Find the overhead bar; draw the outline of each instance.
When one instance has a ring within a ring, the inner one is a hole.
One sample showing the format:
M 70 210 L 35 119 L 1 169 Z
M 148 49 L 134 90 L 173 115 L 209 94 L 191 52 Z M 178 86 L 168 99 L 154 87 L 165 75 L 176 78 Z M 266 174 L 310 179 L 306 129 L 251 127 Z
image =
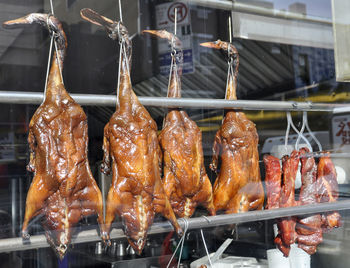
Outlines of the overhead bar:
M 333 110 L 343 108 L 349 106 L 346 104 L 321 103 L 286 101 L 251 100 L 235 100 L 196 98 L 177 98 L 155 97 L 144 97 L 140 96 L 138 98 L 141 103 L 146 106 L 163 107 L 163 108 L 172 107 L 194 108 L 215 109 L 228 109 L 233 108 L 247 110 L 272 110 L 295 111 L 314 111 L 333 112 Z M 43 100 L 43 93 L 35 92 L 13 91 L 0 91 L 0 103 L 15 104 L 41 104 Z M 108 106 L 115 107 L 117 99 L 115 95 L 82 94 L 70 94 L 79 104 L 89 106 Z
M 187 220 L 189 229 L 207 228 L 216 226 L 249 222 L 267 220 L 290 216 L 294 216 L 332 211 L 346 210 L 350 209 L 350 200 L 344 200 L 331 203 L 325 203 L 292 207 L 267 210 L 253 211 L 242 213 L 192 218 Z M 25 243 L 24 244 L 22 238 L 16 238 L 0 239 L 0 252 L 10 252 L 49 247 L 49 246 L 44 235 L 35 235 L 30 237 L 30 241 Z M 72 244 L 99 241 L 100 239 L 97 229 L 82 231 L 73 236 L 72 240 Z M 154 223 L 151 227 L 148 233 L 151 234 L 164 233 L 174 231 L 172 226 L 167 220 L 166 222 Z M 125 238 L 125 236 L 121 228 L 113 228 L 110 235 L 111 239 Z M 180 225 L 184 228 L 185 224 L 184 219 L 178 219 Z

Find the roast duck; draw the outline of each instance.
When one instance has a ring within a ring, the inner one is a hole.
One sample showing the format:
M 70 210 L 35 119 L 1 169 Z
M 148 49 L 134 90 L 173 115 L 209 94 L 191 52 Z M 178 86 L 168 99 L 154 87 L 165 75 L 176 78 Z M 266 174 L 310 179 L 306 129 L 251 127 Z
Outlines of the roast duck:
M 81 16 L 92 23 L 105 27 L 111 38 L 120 42 L 121 56 L 120 63 L 118 103 L 115 112 L 104 128 L 103 150 L 104 155 L 102 171 L 108 174 L 112 170 L 113 177 L 111 186 L 108 194 L 105 221 L 105 228 L 102 234 L 103 240 L 108 241 L 111 226 L 116 214 L 122 218 L 124 231 L 130 244 L 140 255 L 146 241 L 147 232 L 152 223 L 156 213 L 160 213 L 172 223 L 177 233 L 181 234 L 182 232 L 164 190 L 161 178 L 161 162 L 162 156 L 157 137 L 157 125 L 145 108 L 141 105 L 132 89 L 130 77 L 131 57 L 131 44 L 126 27 L 120 22 L 115 22 L 98 14 L 90 9 L 82 9 Z
M 278 158 L 270 155 L 264 155 L 264 161 L 266 174 L 265 179 L 267 194 L 267 209 L 272 209 L 282 207 L 287 207 L 313 204 L 321 202 L 333 202 L 337 200 L 338 196 L 338 187 L 335 168 L 330 158 L 328 153 L 324 153 L 317 165 L 313 157 L 308 148 L 302 148 L 298 151 L 293 151 L 290 156 L 284 156 L 282 159 L 282 173 Z M 297 242 L 299 247 L 309 254 L 314 254 L 317 249 L 317 245 L 321 243 L 323 239 L 323 233 L 341 225 L 339 212 L 328 212 L 330 213 L 308 215 L 304 216 L 286 217 L 278 220 L 278 234 L 274 241 L 283 254 L 287 257 L 290 251 L 290 245 Z M 297 174 L 299 161 L 301 162 L 301 180 L 302 184 L 299 196 L 299 200 L 295 200 L 295 196 L 294 192 L 296 175 Z M 283 172 L 283 179 L 281 187 L 281 176 Z
M 47 239 L 60 258 L 64 257 L 71 239 L 72 227 L 78 223 L 83 216 L 97 214 L 99 224 L 103 225 L 102 195 L 90 171 L 87 153 L 88 145 L 88 139 L 87 118 L 82 108 L 71 97 L 65 89 L 62 79 L 60 69 L 62 70 L 67 46 L 66 36 L 59 20 L 52 15 L 33 13 L 21 18 L 5 22 L 4 26 L 10 28 L 21 27 L 26 24 L 39 24 L 49 29 L 54 35 L 58 53 L 54 53 L 50 70 L 47 87 L 43 102 L 34 114 L 30 122 L 28 139 L 30 150 L 30 161 L 27 168 L 35 174 L 27 195 L 25 214 L 22 230 L 23 238 L 28 239 L 28 222 L 34 217 L 40 214 L 44 215 L 42 223 L 45 230 Z
M 234 109 L 226 110 L 222 125 L 216 133 L 213 148 L 213 158 L 210 167 L 214 172 L 218 172 L 218 166 L 219 154 L 221 159 L 221 166 L 213 187 L 214 205 L 216 211 L 224 210 L 227 214 L 261 209 L 264 202 L 264 192 L 260 176 L 259 166 L 258 143 L 258 134 L 254 123 L 249 120 L 243 112 Z M 227 81 L 227 90 L 225 98 L 228 100 L 237 100 L 236 93 L 238 68 L 239 64 L 238 53 L 236 49 L 232 44 L 218 40 L 214 42 L 201 43 L 202 46 L 218 49 L 222 49 L 228 52 L 229 60 L 229 69 Z
M 174 108 L 169 110 L 167 115 L 163 123 L 163 128 L 158 138 L 161 148 L 163 152 L 164 164 L 163 170 L 164 174 L 163 183 L 166 194 L 177 217 L 191 217 L 198 205 L 204 206 L 208 211 L 210 215 L 215 215 L 215 209 L 213 203 L 213 196 L 211 183 L 206 173 L 204 165 L 204 161 L 202 145 L 202 135 L 201 131 L 194 121 L 192 121 L 186 112 L 182 110 Z M 181 78 L 183 57 L 180 40 L 172 34 L 164 30 L 159 31 L 149 30 L 142 31 L 166 39 L 171 43 L 173 50 L 171 57 L 171 65 L 168 92 L 168 97 L 177 98 L 181 98 Z

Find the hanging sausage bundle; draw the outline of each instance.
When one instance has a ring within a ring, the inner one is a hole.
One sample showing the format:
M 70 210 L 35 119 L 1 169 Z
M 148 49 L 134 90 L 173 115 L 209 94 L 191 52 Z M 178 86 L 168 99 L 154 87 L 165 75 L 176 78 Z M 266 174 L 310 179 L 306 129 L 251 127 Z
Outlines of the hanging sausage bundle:
M 313 157 L 308 148 L 302 148 L 298 151 L 293 151 L 290 156 L 283 156 L 282 161 L 283 180 L 281 188 L 281 171 L 279 163 L 279 159 L 270 155 L 264 155 L 264 161 L 266 174 L 265 179 L 267 194 L 267 209 L 272 209 L 282 207 L 286 207 L 336 201 L 338 197 L 338 187 L 335 168 L 330 158 L 328 153 L 323 153 L 317 166 Z M 278 234 L 274 241 L 285 256 L 289 256 L 290 248 L 291 244 L 297 242 L 299 247 L 309 254 L 314 254 L 317 249 L 317 245 L 323 241 L 323 233 L 341 225 L 339 212 L 328 212 L 328 213 L 294 217 L 286 217 L 278 220 Z M 294 192 L 296 175 L 298 170 L 298 166 L 299 160 L 301 163 L 301 180 L 302 184 L 298 201 L 296 201 Z
M 44 215 L 42 223 L 45 230 L 47 239 L 60 258 L 64 257 L 71 239 L 72 232 L 71 228 L 84 216 L 97 214 L 100 227 L 103 223 L 102 195 L 91 173 L 87 156 L 88 140 L 87 118 L 83 110 L 71 97 L 65 89 L 61 76 L 67 44 L 66 36 L 58 19 L 52 15 L 33 13 L 21 18 L 5 22 L 4 26 L 10 28 L 18 27 L 23 25 L 36 23 L 44 26 L 53 31 L 56 44 L 56 52 L 54 53 L 44 100 L 33 116 L 30 122 L 28 140 L 30 148 L 30 161 L 28 165 L 28 170 L 34 172 L 34 177 L 29 189 L 26 202 L 25 216 L 22 229 L 23 238 L 29 238 L 27 227 L 30 220 L 40 214 Z
M 255 124 L 248 119 L 244 113 L 233 109 L 226 111 L 222 124 L 215 137 L 213 148 L 213 159 L 210 168 L 217 173 L 218 167 L 218 157 L 221 156 L 221 167 L 213 188 L 214 200 L 214 204 L 216 211 L 224 210 L 227 214 L 261 209 L 264 202 L 264 192 L 260 176 L 259 166 L 258 143 L 258 136 Z M 236 93 L 238 69 L 239 62 L 237 49 L 231 43 L 225 42 L 219 40 L 215 42 L 201 43 L 202 46 L 218 49 L 222 49 L 228 53 L 229 59 L 229 68 L 227 80 L 227 90 L 225 98 L 228 100 L 237 100 Z
M 212 187 L 204 166 L 204 161 L 202 145 L 202 134 L 199 128 L 194 121 L 193 122 L 184 110 L 176 109 L 170 109 L 164 121 L 163 128 L 159 136 L 159 141 L 163 151 L 164 163 L 164 174 L 163 185 L 172 207 L 176 215 L 180 217 L 191 217 L 198 205 L 202 205 L 208 209 L 210 215 L 215 215 L 215 211 L 213 201 Z M 151 30 L 142 31 L 168 40 L 173 48 L 172 54 L 170 74 L 168 90 L 168 97 L 177 98 L 181 98 L 181 80 L 183 56 L 181 46 L 181 41 L 174 35 L 164 30 L 159 31 Z
M 108 173 L 112 169 L 112 183 L 108 194 L 105 221 L 105 228 L 102 234 L 104 240 L 109 240 L 109 232 L 116 213 L 122 218 L 124 230 L 130 244 L 140 255 L 146 242 L 147 232 L 153 221 L 155 213 L 160 213 L 172 223 L 177 233 L 181 234 L 182 232 L 162 185 L 160 174 L 162 156 L 157 137 L 157 125 L 145 108 L 141 105 L 132 89 L 130 76 L 131 58 L 131 44 L 126 27 L 120 22 L 115 22 L 98 14 L 90 9 L 82 9 L 81 16 L 85 19 L 100 26 L 104 26 L 112 39 L 120 41 L 121 56 L 119 60 L 119 73 L 118 104 L 115 112 L 105 127 L 103 145 L 104 155 L 102 171 Z

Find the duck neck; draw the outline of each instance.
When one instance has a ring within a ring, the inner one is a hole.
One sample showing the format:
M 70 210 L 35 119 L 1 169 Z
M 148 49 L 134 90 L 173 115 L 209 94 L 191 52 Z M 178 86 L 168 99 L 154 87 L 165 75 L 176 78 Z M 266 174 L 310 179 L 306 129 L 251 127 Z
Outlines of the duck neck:
M 167 97 L 176 98 L 181 98 L 181 86 L 182 66 L 182 60 L 183 56 L 182 55 L 182 51 L 181 51 L 176 54 L 172 56 L 171 62 L 169 82 L 168 89 Z
M 127 53 L 121 53 L 120 63 L 119 84 L 119 95 L 117 91 L 119 104 L 119 108 L 123 110 L 131 111 L 132 103 L 131 104 L 132 91 L 132 87 L 130 75 L 130 62 L 131 64 L 130 58 L 125 54 Z M 122 45 L 121 48 L 122 50 Z
M 238 57 L 234 62 L 230 63 L 232 62 L 229 63 L 227 80 L 226 91 L 225 99 L 228 100 L 237 100 L 236 89 L 237 89 L 237 85 L 238 67 L 239 63 L 238 62 Z
M 52 59 L 51 66 L 49 74 L 47 86 L 45 98 L 45 101 L 53 101 L 57 103 L 61 101 L 61 100 L 69 95 L 65 89 L 62 79 L 61 71 L 63 67 L 63 58 L 62 56 L 58 58 L 56 53 L 55 51 Z

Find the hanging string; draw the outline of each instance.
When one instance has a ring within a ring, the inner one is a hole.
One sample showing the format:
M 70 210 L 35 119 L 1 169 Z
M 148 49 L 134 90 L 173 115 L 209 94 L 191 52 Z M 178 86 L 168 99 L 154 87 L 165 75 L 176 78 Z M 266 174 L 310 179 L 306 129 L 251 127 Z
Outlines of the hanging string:
M 117 85 L 117 107 L 119 107 L 119 101 L 120 83 L 121 67 L 122 61 L 121 63 L 122 55 L 122 51 L 123 53 L 122 47 L 122 43 L 119 49 L 119 56 L 118 71 L 117 78 L 118 76 Z M 118 26 L 119 28 L 119 25 Z
M 52 0 L 50 0 L 50 2 L 51 14 L 54 15 L 54 11 L 53 4 Z
M 207 247 L 203 232 L 203 231 L 204 230 L 200 229 L 202 239 L 205 249 L 208 259 L 210 266 L 211 267 L 213 267 L 209 253 Z
M 58 53 L 57 42 L 55 38 L 56 37 L 54 32 L 51 29 L 49 25 L 51 15 L 50 14 L 48 15 L 47 24 L 51 35 L 51 39 L 55 40 L 54 41 L 56 56 L 57 63 L 59 68 L 60 75 L 62 84 L 64 85 L 63 77 L 62 72 L 63 66 L 61 66 L 61 63 L 59 57 L 60 59 L 61 55 Z M 54 15 L 53 0 L 49 0 L 50 4 L 51 14 Z M 50 48 L 49 57 L 51 58 L 52 51 Z M 63 55 L 62 55 L 63 58 L 65 56 Z M 63 59 L 62 60 L 63 62 Z
M 122 0 L 118 0 L 119 14 L 120 23 L 121 22 L 123 22 L 122 14 L 121 1 Z
M 174 54 L 172 51 L 171 56 L 171 63 L 169 75 L 168 87 L 167 96 L 168 99 L 169 95 L 169 88 L 171 83 L 172 73 L 173 73 L 172 70 L 175 69 L 175 73 L 177 73 L 177 68 L 176 59 Z M 177 77 L 175 77 L 175 87 L 177 87 Z
M 52 34 L 50 41 L 49 56 L 48 54 L 47 68 L 45 81 L 44 94 L 43 102 L 42 103 L 45 101 L 46 97 L 47 87 L 48 83 L 49 69 L 50 71 L 51 60 L 52 48 L 54 36 Z
M 182 250 L 185 238 L 185 236 L 187 232 L 189 225 L 188 220 L 185 218 L 181 218 L 184 222 L 184 226 L 185 226 L 183 235 L 180 240 L 175 250 L 166 267 L 167 268 L 169 268 L 172 261 L 176 254 L 176 253 L 180 246 L 181 244 L 181 252 L 179 257 L 178 266 L 179 267 L 180 262 L 181 258 Z

